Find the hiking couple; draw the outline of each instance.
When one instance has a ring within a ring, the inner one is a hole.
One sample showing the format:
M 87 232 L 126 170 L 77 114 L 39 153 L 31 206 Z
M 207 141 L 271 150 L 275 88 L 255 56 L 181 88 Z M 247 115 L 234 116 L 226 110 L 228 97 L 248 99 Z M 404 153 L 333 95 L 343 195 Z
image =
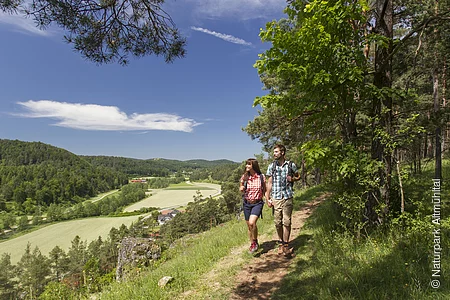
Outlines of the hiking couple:
M 267 181 L 260 170 L 259 165 L 257 160 L 252 158 L 247 160 L 244 173 L 240 180 L 240 190 L 243 195 L 243 209 L 245 218 L 248 228 L 248 232 L 251 243 L 249 250 L 250 254 L 256 252 L 259 247 L 257 236 L 258 236 L 258 231 L 256 223 L 259 217 L 262 216 L 262 211 L 264 203 L 263 196 L 265 196 L 268 206 L 273 207 L 274 217 L 274 221 L 279 239 L 278 244 L 278 254 L 290 255 L 292 250 L 289 246 L 289 241 L 291 229 L 291 219 L 293 207 L 293 182 L 300 179 L 296 165 L 292 162 L 285 160 L 286 148 L 282 145 L 275 145 L 273 152 L 274 162 L 269 165 L 266 173 Z

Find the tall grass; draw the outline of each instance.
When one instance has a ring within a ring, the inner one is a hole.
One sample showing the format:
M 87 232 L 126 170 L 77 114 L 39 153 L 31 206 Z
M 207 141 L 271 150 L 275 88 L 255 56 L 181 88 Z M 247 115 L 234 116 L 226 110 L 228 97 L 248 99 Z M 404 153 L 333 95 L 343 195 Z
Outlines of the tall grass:
M 341 231 L 335 226 L 337 220 L 334 203 L 328 202 L 322 204 L 308 220 L 301 235 L 297 239 L 302 241 L 292 271 L 283 281 L 282 287 L 273 295 L 273 299 L 417 299 L 450 299 L 450 279 L 446 279 L 446 270 L 450 270 L 450 220 L 447 207 L 442 210 L 441 239 L 442 254 L 441 259 L 441 286 L 435 290 L 431 286 L 433 263 L 433 229 L 435 228 L 431 222 L 431 191 L 433 174 L 433 166 L 429 165 L 421 175 L 409 179 L 405 185 L 405 192 L 410 213 L 365 238 L 357 239 L 352 235 Z M 444 163 L 444 176 L 450 173 L 450 165 L 448 161 Z M 442 190 L 442 200 L 448 199 L 450 192 Z

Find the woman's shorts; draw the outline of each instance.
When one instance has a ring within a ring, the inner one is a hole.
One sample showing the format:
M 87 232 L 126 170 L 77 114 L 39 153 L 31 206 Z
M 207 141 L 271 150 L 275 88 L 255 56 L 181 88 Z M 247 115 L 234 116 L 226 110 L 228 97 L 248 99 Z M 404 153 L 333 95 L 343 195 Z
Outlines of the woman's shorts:
M 260 201 L 253 204 L 250 203 L 246 201 L 244 201 L 243 209 L 246 222 L 247 221 L 248 221 L 250 217 L 250 215 L 255 215 L 259 217 L 261 216 L 263 207 L 264 201 Z

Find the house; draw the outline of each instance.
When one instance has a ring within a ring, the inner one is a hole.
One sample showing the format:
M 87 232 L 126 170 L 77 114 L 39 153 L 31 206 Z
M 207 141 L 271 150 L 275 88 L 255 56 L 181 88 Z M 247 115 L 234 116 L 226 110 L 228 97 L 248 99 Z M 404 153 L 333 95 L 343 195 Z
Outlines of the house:
M 135 183 L 146 183 L 146 179 L 131 179 L 130 182 Z
M 166 222 L 170 220 L 176 215 L 181 212 L 175 209 L 165 209 L 167 210 L 162 210 L 158 216 L 157 222 L 158 220 L 159 225 L 163 225 Z

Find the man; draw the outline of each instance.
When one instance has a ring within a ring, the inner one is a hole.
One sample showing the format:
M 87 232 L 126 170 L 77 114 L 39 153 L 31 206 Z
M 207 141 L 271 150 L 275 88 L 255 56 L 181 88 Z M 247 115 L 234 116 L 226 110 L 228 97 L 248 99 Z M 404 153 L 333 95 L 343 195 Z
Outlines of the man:
M 273 154 L 275 161 L 269 165 L 266 175 L 267 181 L 266 199 L 268 199 L 267 203 L 269 207 L 274 207 L 274 220 L 279 240 L 278 254 L 290 255 L 292 251 L 289 247 L 289 241 L 291 229 L 291 219 L 293 207 L 293 182 L 299 180 L 300 176 L 297 168 L 295 164 L 285 159 L 286 148 L 282 145 L 275 145 L 273 152 Z

